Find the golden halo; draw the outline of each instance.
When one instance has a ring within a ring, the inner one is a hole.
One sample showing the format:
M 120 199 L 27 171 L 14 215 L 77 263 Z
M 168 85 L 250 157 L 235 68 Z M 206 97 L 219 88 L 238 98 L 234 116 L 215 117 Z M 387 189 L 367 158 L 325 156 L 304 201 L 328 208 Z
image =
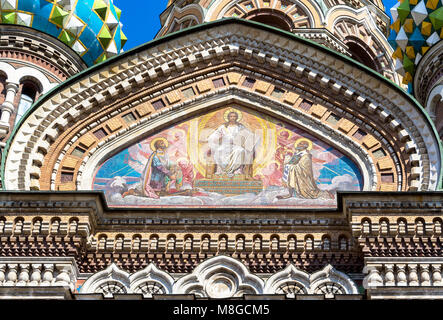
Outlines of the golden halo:
M 242 113 L 238 110 L 231 108 L 226 111 L 225 110 L 224 117 L 225 122 L 229 122 L 228 116 L 231 112 L 235 112 L 238 116 L 238 117 L 237 121 L 239 122 L 241 121 L 243 116 L 242 117 Z
M 307 150 L 312 150 L 313 146 L 313 144 L 311 140 L 305 138 L 301 138 L 295 141 L 294 146 L 296 149 L 298 145 L 302 142 L 307 142 L 309 146 L 308 146 Z
M 164 142 L 167 148 L 169 145 L 169 141 L 168 143 L 167 139 L 160 137 L 162 138 L 157 138 L 152 140 L 150 144 L 150 147 L 153 152 L 157 151 L 156 146 L 155 148 L 155 143 L 160 140 Z

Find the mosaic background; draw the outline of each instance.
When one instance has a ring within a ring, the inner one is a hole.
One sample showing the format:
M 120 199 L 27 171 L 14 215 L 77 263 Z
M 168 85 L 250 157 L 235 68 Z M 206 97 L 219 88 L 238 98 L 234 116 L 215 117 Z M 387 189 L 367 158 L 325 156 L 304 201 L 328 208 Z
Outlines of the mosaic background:
M 96 171 L 92 189 L 104 191 L 109 205 L 116 206 L 259 206 L 319 207 L 336 205 L 335 195 L 337 190 L 356 191 L 362 190 L 363 184 L 362 177 L 356 165 L 342 153 L 298 128 L 267 116 L 239 107 L 227 107 L 178 124 L 143 140 L 126 149 L 104 162 Z M 322 195 L 317 198 L 306 198 L 297 193 L 286 199 L 277 198 L 290 194 L 284 177 L 288 170 L 288 161 L 298 152 L 294 149 L 303 140 L 310 148 L 312 171 L 301 170 L 308 180 L 311 173 Z M 226 146 L 228 152 L 218 160 L 220 162 L 232 156 L 228 140 L 218 140 L 217 132 L 225 130 L 228 113 L 237 112 L 237 122 L 243 133 L 235 134 L 237 141 L 229 141 L 239 150 L 247 149 L 252 161 L 245 163 L 229 174 L 221 172 L 222 164 L 218 163 L 214 148 Z M 149 192 L 144 192 L 148 177 L 152 183 L 154 156 L 156 149 L 153 144 L 161 139 L 167 147 L 164 151 L 168 160 L 163 167 L 170 172 L 175 172 L 171 179 L 162 173 L 158 175 L 162 181 L 167 180 L 168 188 L 159 185 L 156 192 L 153 187 Z M 211 173 L 210 162 L 217 168 Z M 248 163 L 251 171 L 247 173 Z

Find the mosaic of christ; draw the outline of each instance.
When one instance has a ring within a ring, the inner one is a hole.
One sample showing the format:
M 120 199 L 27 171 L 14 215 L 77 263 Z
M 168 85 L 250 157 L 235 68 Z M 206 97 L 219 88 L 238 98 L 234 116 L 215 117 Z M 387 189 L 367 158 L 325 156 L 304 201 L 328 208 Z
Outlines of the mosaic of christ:
M 167 206 L 182 207 L 302 207 L 336 207 L 336 191 L 361 191 L 363 185 L 362 178 L 357 166 L 348 158 L 338 151 L 296 127 L 245 108 L 234 106 L 224 108 L 178 124 L 143 140 L 122 151 L 106 161 L 97 169 L 93 184 L 93 190 L 104 190 L 109 206 L 163 207 Z

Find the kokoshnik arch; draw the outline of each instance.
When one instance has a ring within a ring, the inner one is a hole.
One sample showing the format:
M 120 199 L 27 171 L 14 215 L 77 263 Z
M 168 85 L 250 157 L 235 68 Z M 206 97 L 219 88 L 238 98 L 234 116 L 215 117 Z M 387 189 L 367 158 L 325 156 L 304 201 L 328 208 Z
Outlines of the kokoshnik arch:
M 382 3 L 365 1 L 349 4 L 326 1 L 171 1 L 161 16 L 162 26 L 157 39 L 86 69 L 83 61 L 68 47 L 58 44 L 77 62 L 78 70 L 59 84 L 47 85 L 40 98 L 12 125 L 2 155 L 2 184 L 5 191 L 0 192 L 0 232 L 3 257 L 0 264 L 0 295 L 4 297 L 20 296 L 14 288 L 22 284 L 39 286 L 41 295 L 79 299 L 90 293 L 110 298 L 120 294 L 154 295 L 183 294 L 195 297 L 226 298 L 279 293 L 290 299 L 302 295 L 380 299 L 402 297 L 440 298 L 442 290 L 441 224 L 442 148 L 434 117 L 401 86 L 406 82 L 394 67 L 393 51 L 387 42 L 388 22 Z M 117 12 L 107 1 L 95 1 L 90 7 L 115 36 L 121 31 L 113 22 Z M 39 250 L 29 249 L 25 241 L 34 243 Z M 4 101 L 13 102 L 11 93 Z

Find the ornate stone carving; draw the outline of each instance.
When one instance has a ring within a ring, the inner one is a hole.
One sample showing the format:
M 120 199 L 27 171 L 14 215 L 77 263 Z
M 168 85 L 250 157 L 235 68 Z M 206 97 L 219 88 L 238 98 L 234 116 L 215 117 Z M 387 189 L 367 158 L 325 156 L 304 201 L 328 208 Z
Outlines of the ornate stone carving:
M 194 290 L 198 290 L 205 296 L 212 298 L 227 298 L 237 296 L 243 292 L 255 294 L 261 294 L 263 291 L 264 281 L 249 272 L 243 264 L 232 258 L 225 256 L 218 256 L 203 262 L 196 268 L 192 274 L 185 276 L 177 281 L 174 285 L 174 292 L 181 294 L 188 294 Z

